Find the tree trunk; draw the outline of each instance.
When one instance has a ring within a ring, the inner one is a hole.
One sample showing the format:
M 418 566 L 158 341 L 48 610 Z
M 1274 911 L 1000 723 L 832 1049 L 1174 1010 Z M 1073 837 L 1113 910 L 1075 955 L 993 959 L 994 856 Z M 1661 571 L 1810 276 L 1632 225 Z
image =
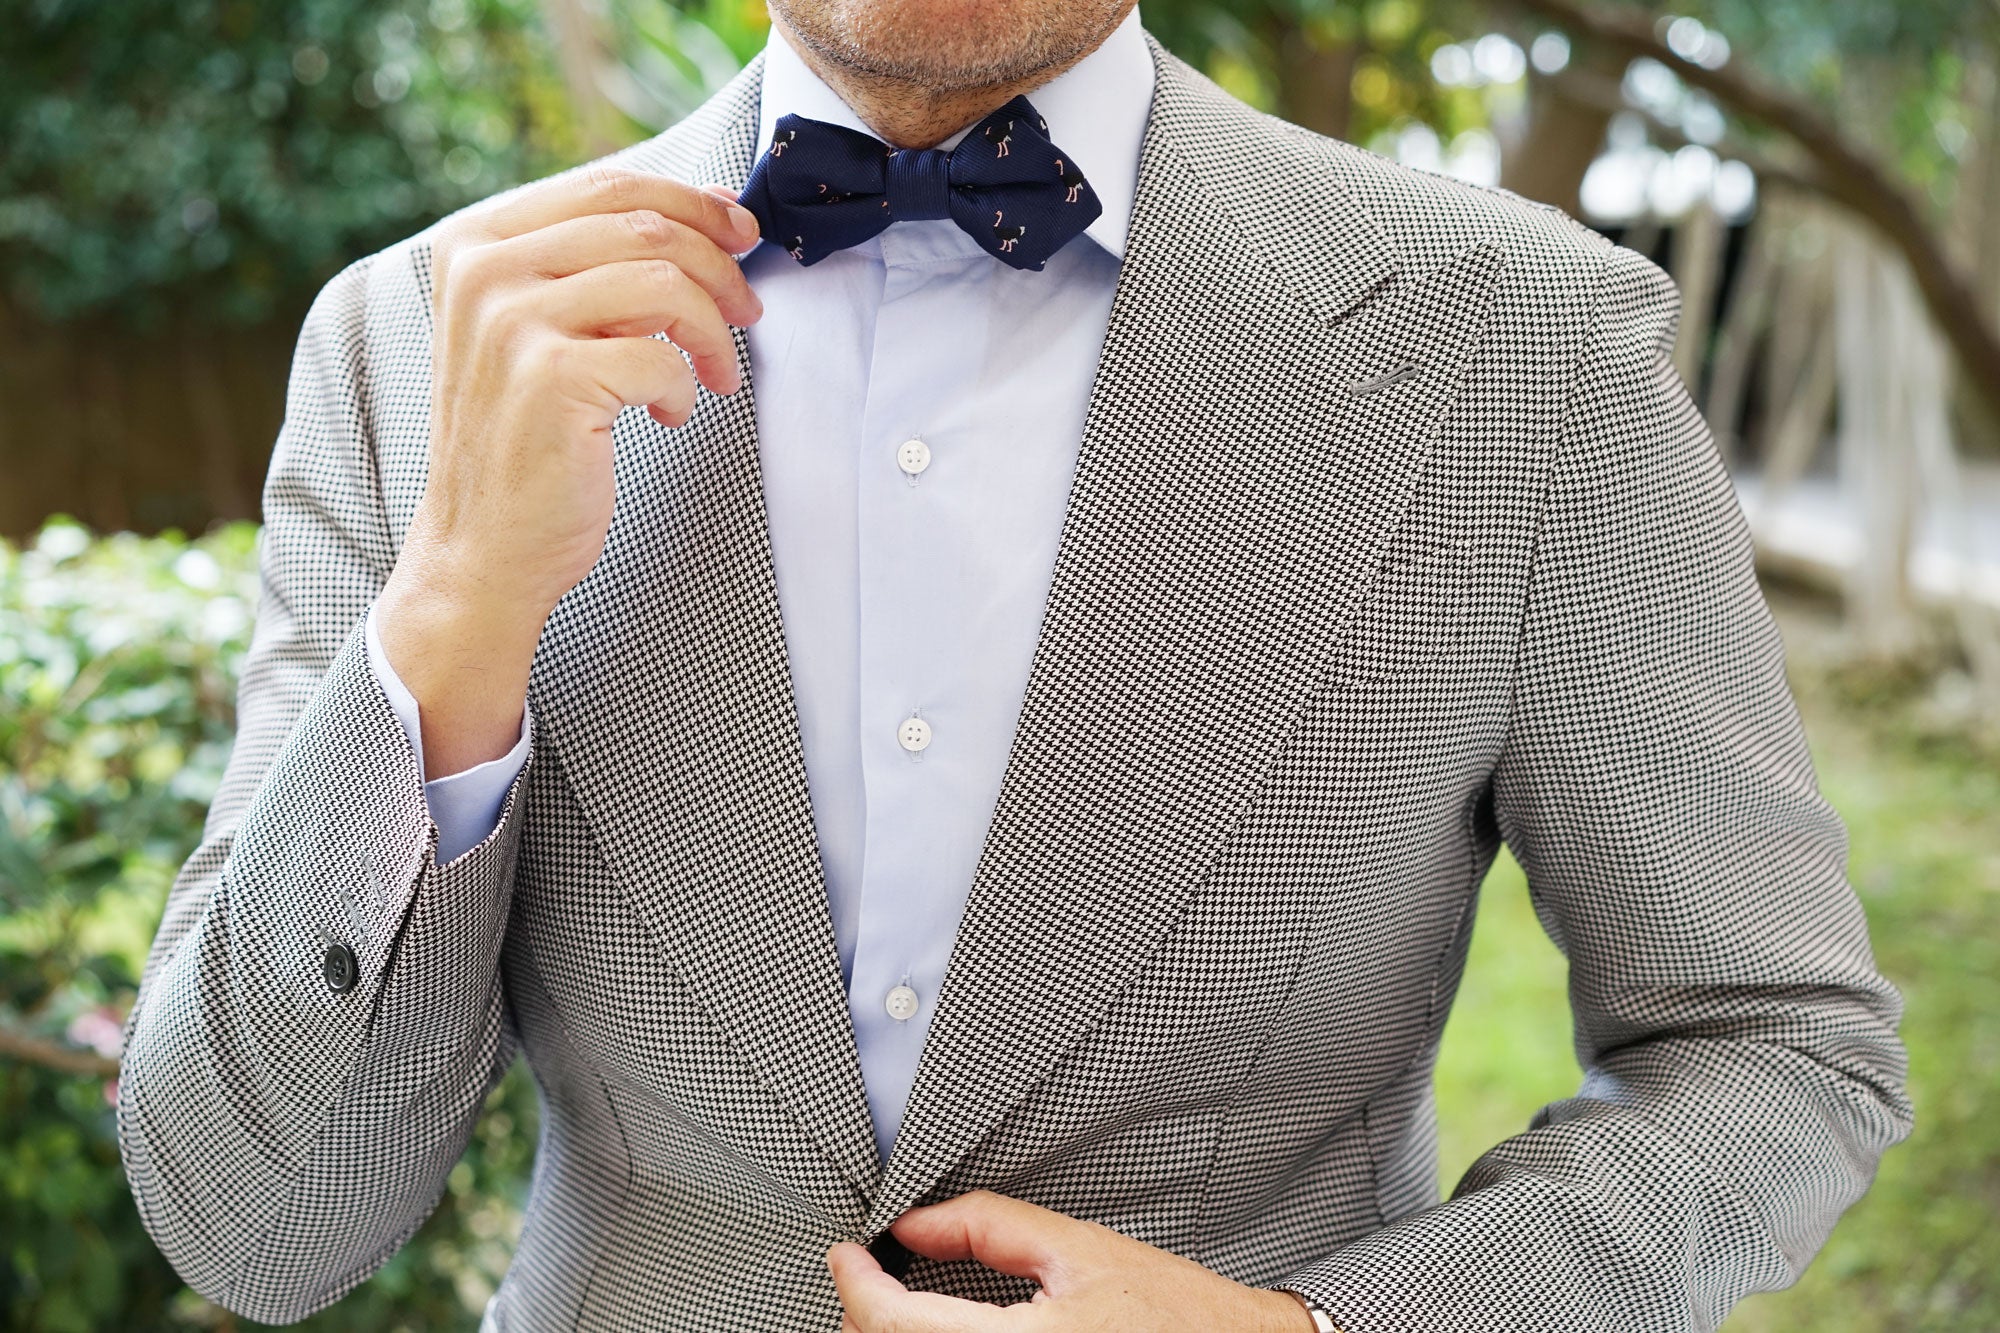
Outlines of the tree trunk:
M 1914 525 L 1916 460 L 1904 437 L 1908 422 L 1900 381 L 1901 358 L 1885 349 L 1885 335 L 1897 336 L 1890 260 L 1873 238 L 1851 226 L 1843 226 L 1839 242 L 1841 261 L 1836 305 L 1840 358 L 1840 419 L 1838 438 L 1842 487 L 1859 526 L 1860 548 L 1847 578 L 1846 603 L 1850 624 L 1865 655 L 1888 661 L 1906 655 L 1915 646 L 1916 628 L 1909 587 L 1909 567 Z
M 1960 170 L 1952 223 L 1952 238 L 1961 260 L 1977 275 L 1977 297 L 1990 320 L 2000 326 L 2000 246 L 1992 241 L 2000 231 L 2000 70 L 1991 52 L 1969 58 L 1965 74 L 1964 119 L 1971 132 Z M 2000 416 L 1995 415 L 1961 375 L 1954 383 L 1954 405 L 1969 454 L 2000 457 Z
M 1264 32 L 1276 61 L 1278 115 L 1317 133 L 1345 140 L 1350 132 L 1352 117 L 1352 77 L 1360 52 L 1356 43 L 1345 41 L 1332 42 L 1314 35 L 1291 18 L 1271 15 Z
M 1755 350 L 1768 326 L 1778 273 L 1778 251 L 1787 200 L 1783 194 L 1764 193 L 1760 210 L 1751 223 L 1742 265 L 1737 275 L 1718 337 L 1704 411 L 1724 458 L 1733 466 L 1738 464 L 1743 426 L 1743 409 Z
M 1811 340 L 1801 342 L 1797 359 L 1787 367 L 1788 377 L 1774 382 L 1767 415 L 1772 425 L 1761 445 L 1763 492 L 1766 504 L 1775 504 L 1806 473 L 1823 444 L 1836 402 L 1840 377 L 1840 325 L 1826 278 L 1830 263 L 1823 257 L 1795 264 L 1788 278 L 1792 319 Z
M 1706 361 L 1726 237 L 1724 225 L 1712 206 L 1705 199 L 1693 206 L 1677 225 L 1673 257 L 1673 276 L 1683 298 L 1674 361 L 1691 395 L 1699 398 L 1701 373 Z
M 1577 218 L 1584 218 L 1580 192 L 1586 173 L 1603 147 L 1606 131 L 1617 104 L 1617 89 L 1626 61 L 1615 52 L 1600 44 L 1579 43 L 1573 52 L 1571 65 L 1555 78 L 1531 73 L 1526 133 L 1513 143 L 1503 143 L 1501 185 L 1526 197 L 1557 206 Z

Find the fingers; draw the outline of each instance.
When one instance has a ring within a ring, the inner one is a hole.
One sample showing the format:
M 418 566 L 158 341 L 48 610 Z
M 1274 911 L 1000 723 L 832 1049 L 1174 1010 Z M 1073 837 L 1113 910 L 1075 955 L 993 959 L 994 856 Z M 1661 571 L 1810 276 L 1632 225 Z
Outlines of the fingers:
M 488 240 L 512 237 L 586 215 L 648 210 L 687 225 L 732 255 L 750 250 L 759 238 L 755 216 L 723 195 L 661 175 L 599 165 L 571 171 L 495 197 L 476 211 L 477 224 Z
M 764 309 L 738 265 L 704 235 L 688 225 L 647 209 L 624 213 L 596 214 L 570 219 L 483 247 L 482 261 L 491 260 L 493 271 L 546 279 L 566 278 L 603 264 L 660 259 L 678 267 L 711 297 L 729 322 L 742 327 L 755 322 Z
M 843 1333 L 851 1327 L 855 1333 L 991 1333 L 1010 1326 L 1002 1309 L 929 1292 L 911 1292 L 882 1269 L 865 1247 L 844 1241 L 830 1248 L 826 1257 L 844 1308 Z
M 556 328 L 580 336 L 632 337 L 662 331 L 692 358 L 697 378 L 715 394 L 734 393 L 741 385 L 735 340 L 711 297 L 681 269 L 665 260 L 636 260 L 601 265 L 543 285 L 533 297 L 544 318 Z
M 548 371 L 565 383 L 584 386 L 582 391 L 595 395 L 594 403 L 613 415 L 620 406 L 647 406 L 650 415 L 668 427 L 682 425 L 692 413 L 697 396 L 693 376 L 675 346 L 648 336 L 620 338 L 564 340 L 553 345 L 545 356 Z
M 1045 1287 L 1060 1284 L 1063 1269 L 1077 1258 L 1080 1251 L 1097 1243 L 1094 1231 L 1085 1224 L 1055 1212 L 982 1189 L 937 1204 L 908 1210 L 891 1225 L 891 1232 L 912 1251 L 934 1259 L 950 1261 L 972 1259 L 995 1271 L 1035 1280 Z
M 829 1248 L 825 1258 L 843 1299 L 843 1305 L 849 1309 L 848 1319 L 854 1319 L 858 1313 L 848 1299 L 849 1294 L 864 1297 L 877 1292 L 886 1297 L 908 1293 L 896 1279 L 886 1273 L 866 1247 L 850 1242 L 840 1242 Z
M 495 244 L 578 219 L 602 215 L 648 213 L 685 228 L 728 255 L 745 253 L 757 244 L 759 228 L 754 215 L 733 201 L 730 191 L 699 188 L 658 174 L 594 165 L 502 193 L 458 213 L 441 225 L 430 240 L 433 311 L 443 309 L 448 291 L 455 294 L 464 287 L 467 262 L 495 249 Z M 506 274 L 505 265 L 485 263 L 481 272 Z M 725 292 L 716 291 L 717 299 L 738 313 Z

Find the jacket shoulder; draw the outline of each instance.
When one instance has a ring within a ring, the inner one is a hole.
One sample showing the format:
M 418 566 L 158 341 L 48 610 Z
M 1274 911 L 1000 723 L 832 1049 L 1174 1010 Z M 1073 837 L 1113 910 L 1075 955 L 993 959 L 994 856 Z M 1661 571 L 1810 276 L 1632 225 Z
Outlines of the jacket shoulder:
M 1671 354 L 1682 314 L 1682 294 L 1672 276 L 1650 257 L 1612 240 L 1556 205 L 1536 201 L 1497 185 L 1486 185 L 1403 164 L 1349 142 L 1332 139 L 1267 116 L 1275 131 L 1316 140 L 1327 169 L 1349 196 L 1363 201 L 1413 269 L 1421 271 L 1442 265 L 1476 244 L 1494 245 L 1504 256 L 1503 277 L 1495 293 L 1502 313 L 1495 325 L 1498 338 L 1550 338 L 1549 311 L 1565 311 L 1562 338 L 1577 340 L 1577 350 L 1603 356 L 1633 355 L 1654 359 Z

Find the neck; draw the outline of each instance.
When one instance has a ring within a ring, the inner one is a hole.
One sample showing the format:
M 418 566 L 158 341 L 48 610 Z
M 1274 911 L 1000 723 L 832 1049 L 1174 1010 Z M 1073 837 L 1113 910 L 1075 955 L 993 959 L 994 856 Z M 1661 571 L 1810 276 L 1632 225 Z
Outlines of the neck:
M 974 87 L 944 89 L 924 86 L 851 68 L 814 47 L 773 9 L 772 23 L 811 71 L 830 87 L 880 139 L 900 149 L 927 149 L 1000 107 L 1014 97 L 1037 88 L 1079 63 L 1094 47 L 1087 47 L 1060 63 L 1036 70 L 1032 75 L 1017 80 Z

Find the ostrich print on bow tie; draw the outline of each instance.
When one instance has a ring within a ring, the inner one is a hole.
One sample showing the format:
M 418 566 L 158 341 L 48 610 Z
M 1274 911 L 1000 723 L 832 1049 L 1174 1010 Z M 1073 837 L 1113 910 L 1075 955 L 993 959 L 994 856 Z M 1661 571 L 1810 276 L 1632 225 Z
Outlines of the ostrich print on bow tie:
M 793 129 L 783 129 L 775 133 L 770 151 L 773 156 L 781 157 L 786 149 L 797 137 L 797 132 Z
M 1017 241 L 1026 234 L 1026 225 L 1004 226 L 1004 212 L 996 211 L 996 218 L 992 231 L 1001 251 L 1012 252 Z
M 985 139 L 997 146 L 996 157 L 1008 157 L 1014 123 L 1011 118 L 1003 122 L 997 122 L 987 125 L 984 132 Z
M 1080 191 L 1085 183 L 1085 177 L 1072 165 L 1060 158 L 1056 158 L 1054 165 L 1061 183 L 1068 188 L 1064 202 L 1073 204 L 1078 202 Z

